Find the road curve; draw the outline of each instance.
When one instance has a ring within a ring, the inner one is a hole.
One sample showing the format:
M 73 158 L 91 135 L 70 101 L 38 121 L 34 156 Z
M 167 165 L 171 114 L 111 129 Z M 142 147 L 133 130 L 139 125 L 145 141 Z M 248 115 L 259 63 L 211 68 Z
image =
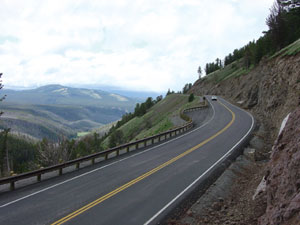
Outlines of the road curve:
M 196 121 L 205 119 L 204 124 L 197 127 L 189 133 L 146 150 L 133 152 L 81 170 L 25 187 L 15 191 L 5 193 L 0 195 L 0 224 L 24 224 L 28 225 L 33 224 L 110 224 L 114 225 L 155 224 L 191 190 L 202 182 L 205 175 L 231 153 L 249 134 L 253 127 L 254 121 L 253 116 L 220 98 L 210 103 L 212 112 L 209 117 L 205 117 L 200 111 L 191 113 L 192 118 Z

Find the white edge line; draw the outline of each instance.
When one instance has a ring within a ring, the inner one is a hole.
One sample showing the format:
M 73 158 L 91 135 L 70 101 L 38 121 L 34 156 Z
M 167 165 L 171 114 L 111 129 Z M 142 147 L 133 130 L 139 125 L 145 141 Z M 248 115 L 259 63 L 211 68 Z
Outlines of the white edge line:
M 213 116 L 210 118 L 211 119 L 199 127 L 177 137 L 168 141 L 151 148 L 143 151 L 141 152 L 136 153 L 133 155 L 122 159 L 111 163 L 101 167 L 82 174 L 69 179 L 64 181 L 48 187 L 40 190 L 38 191 L 25 196 L 12 201 L 4 204 L 0 206 L 0 208 L 3 208 L 10 205 L 15 203 L 33 196 L 46 191 L 50 189 L 52 189 L 56 187 L 74 180 L 84 176 L 113 165 L 115 164 L 145 153 L 152 150 L 176 140 L 181 138 L 202 128 L 208 124 L 212 121 L 215 115 L 215 110 L 212 104 L 208 101 L 209 103 L 212 107 L 213 111 Z
M 201 175 L 195 180 L 179 194 L 172 200 L 159 211 L 152 217 L 147 221 L 143 224 L 145 225 L 148 225 L 154 220 L 164 211 L 172 204 L 178 199 L 194 185 L 204 176 L 214 167 L 221 161 L 231 153 L 244 139 L 248 136 L 252 129 L 254 125 L 254 119 L 252 115 L 248 112 L 242 109 L 235 106 L 237 108 L 247 113 L 251 116 L 252 122 L 251 126 L 247 133 L 240 140 L 224 155 L 209 168 Z M 226 101 L 228 103 L 232 105 L 232 104 Z

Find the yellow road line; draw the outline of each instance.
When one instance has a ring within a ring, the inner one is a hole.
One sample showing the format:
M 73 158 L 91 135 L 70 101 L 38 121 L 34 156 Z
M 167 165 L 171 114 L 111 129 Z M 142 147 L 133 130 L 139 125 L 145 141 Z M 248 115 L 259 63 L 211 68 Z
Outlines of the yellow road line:
M 193 147 L 181 154 L 164 163 L 153 169 L 142 175 L 127 183 L 120 187 L 105 195 L 86 205 L 70 214 L 51 224 L 52 225 L 59 225 L 64 223 L 81 214 L 91 208 L 97 205 L 113 196 L 126 189 L 144 179 L 173 163 L 201 147 L 218 136 L 224 132 L 232 125 L 235 120 L 235 115 L 227 106 L 220 102 L 218 102 L 222 105 L 231 113 L 232 117 L 232 119 L 225 127 L 209 138 L 205 140 L 199 144 Z

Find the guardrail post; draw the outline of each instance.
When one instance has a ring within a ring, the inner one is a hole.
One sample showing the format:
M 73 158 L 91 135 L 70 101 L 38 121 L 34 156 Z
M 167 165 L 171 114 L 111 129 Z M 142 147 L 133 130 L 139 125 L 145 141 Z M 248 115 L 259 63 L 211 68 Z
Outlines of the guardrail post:
M 126 150 L 127 154 L 130 150 L 130 146 L 127 146 Z
M 12 192 L 15 188 L 15 182 L 13 181 L 11 182 L 10 183 L 10 189 Z
M 144 147 L 148 146 L 147 145 L 147 140 L 145 140 L 144 143 Z
M 96 164 L 95 163 L 95 159 L 94 157 L 91 161 L 92 165 Z
M 135 147 L 136 147 L 137 150 L 139 147 L 139 143 L 137 143 Z
M 109 153 L 105 154 L 105 160 L 109 159 L 108 158 L 108 154 Z
M 152 146 L 154 143 L 155 138 L 152 138 L 151 141 Z
M 41 180 L 41 174 L 38 174 L 37 177 L 37 181 L 40 182 Z
M 59 168 L 59 175 L 61 176 L 63 172 L 63 168 Z
M 117 156 L 119 156 L 119 151 L 121 150 L 117 150 L 116 153 Z
M 80 163 L 76 163 L 76 169 L 79 169 L 80 165 Z
M 12 191 L 15 190 L 15 183 L 16 182 L 12 181 L 10 183 L 10 188 L 8 188 Z
M 159 143 L 161 140 L 161 136 L 159 136 L 158 139 Z

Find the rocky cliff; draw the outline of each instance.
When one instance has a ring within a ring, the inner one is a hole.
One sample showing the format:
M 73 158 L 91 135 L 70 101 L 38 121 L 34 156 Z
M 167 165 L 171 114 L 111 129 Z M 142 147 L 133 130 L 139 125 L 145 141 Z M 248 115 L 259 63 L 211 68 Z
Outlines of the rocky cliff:
M 267 206 L 266 213 L 260 218 L 259 223 L 261 225 L 269 225 L 285 224 L 287 225 L 300 224 L 300 134 L 300 108 L 299 108 L 289 115 L 286 125 L 278 137 L 273 147 L 270 161 L 267 166 L 266 183 Z

